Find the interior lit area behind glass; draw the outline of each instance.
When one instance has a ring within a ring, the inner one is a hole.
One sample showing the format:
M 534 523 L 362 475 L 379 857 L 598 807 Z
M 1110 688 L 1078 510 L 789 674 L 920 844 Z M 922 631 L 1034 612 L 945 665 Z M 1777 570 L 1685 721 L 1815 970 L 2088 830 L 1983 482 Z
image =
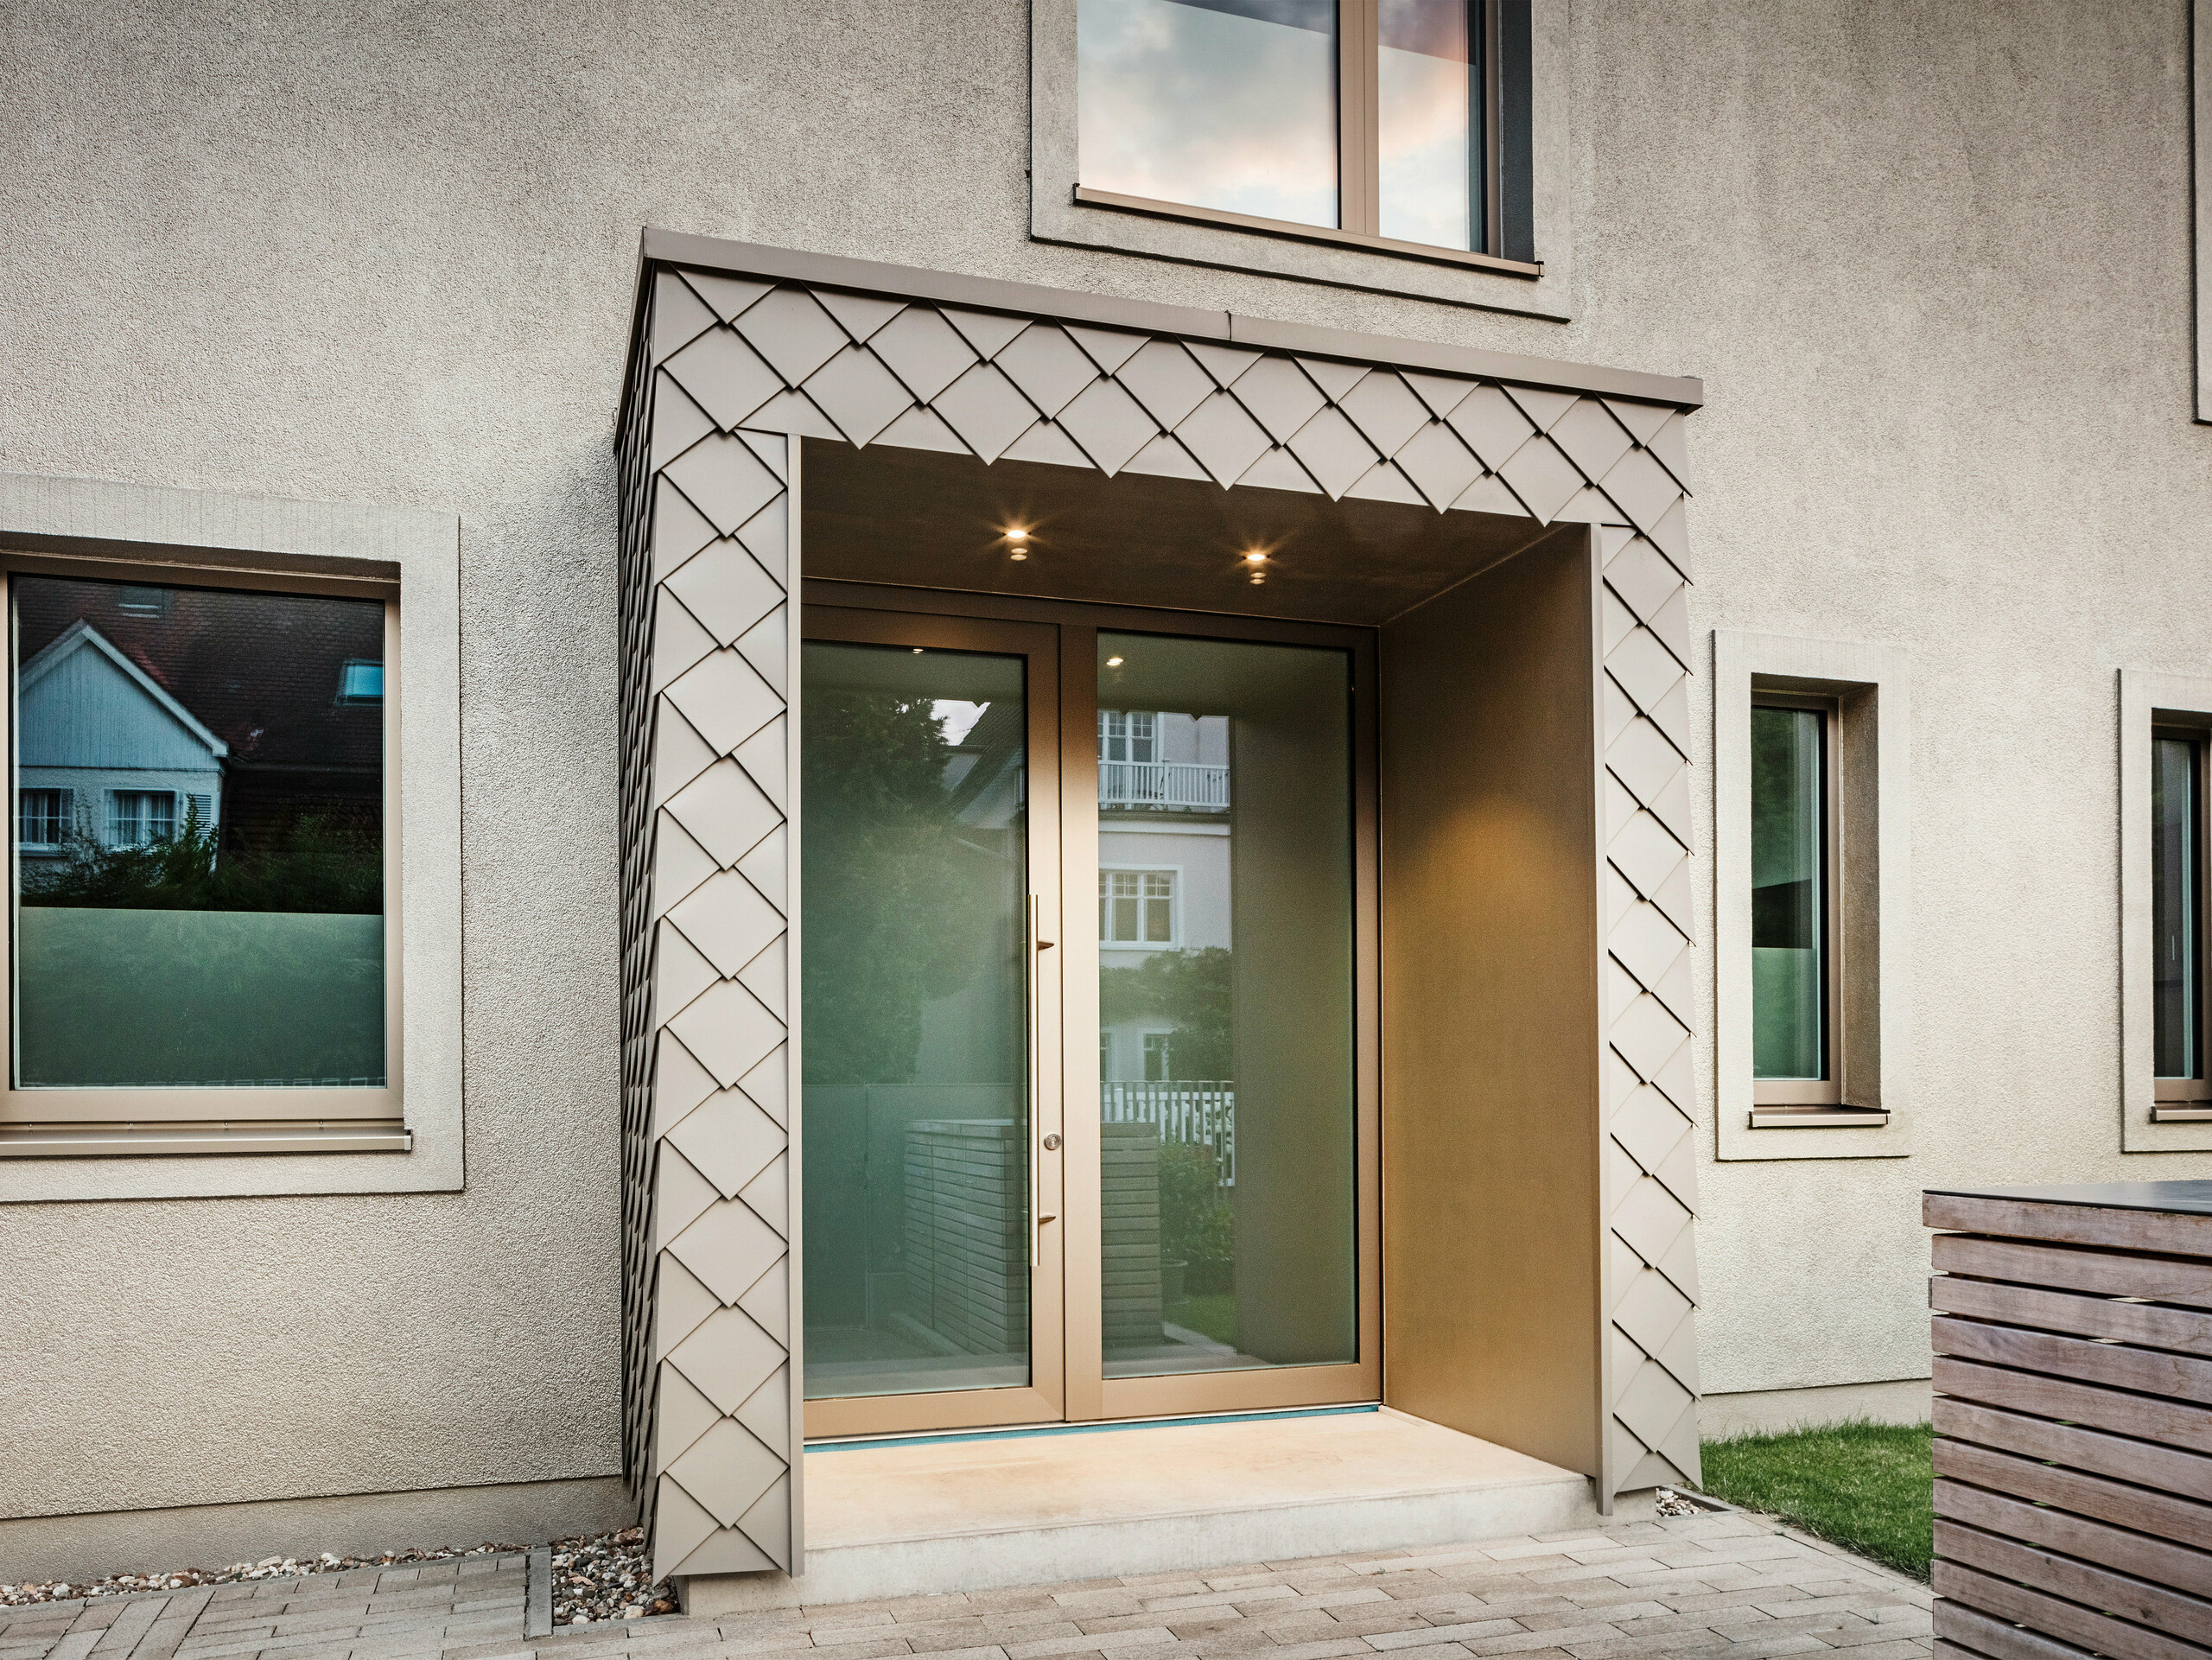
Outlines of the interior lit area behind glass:
M 1355 1186 L 1352 802 L 1349 658 L 1334 649 L 1104 633 L 1098 639 L 1101 1263 L 1104 1376 L 1114 1378 L 1344 1363 L 1358 1358 Z

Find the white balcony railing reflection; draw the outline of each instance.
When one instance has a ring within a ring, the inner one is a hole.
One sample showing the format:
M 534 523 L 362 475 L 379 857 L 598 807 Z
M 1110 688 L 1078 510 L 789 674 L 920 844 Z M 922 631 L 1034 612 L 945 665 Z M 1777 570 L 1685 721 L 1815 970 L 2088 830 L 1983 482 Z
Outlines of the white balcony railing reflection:
M 1150 1123 L 1157 1128 L 1160 1140 L 1211 1146 L 1218 1158 L 1222 1186 L 1235 1185 L 1235 1086 L 1230 1080 L 1162 1082 L 1102 1081 L 1100 1084 L 1101 1119 L 1106 1123 Z
M 1229 810 L 1229 771 L 1227 765 L 1185 762 L 1136 762 L 1103 760 L 1099 763 L 1099 805 L 1108 808 L 1173 810 L 1221 812 Z

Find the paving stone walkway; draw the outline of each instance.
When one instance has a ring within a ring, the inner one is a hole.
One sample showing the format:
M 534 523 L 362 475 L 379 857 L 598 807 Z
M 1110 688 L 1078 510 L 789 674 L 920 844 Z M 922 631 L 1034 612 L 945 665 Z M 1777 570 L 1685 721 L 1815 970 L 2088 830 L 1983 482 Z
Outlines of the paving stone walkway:
M 1149 1660 L 1239 1655 L 1256 1660 L 1330 1660 L 1420 1650 L 1407 1660 L 1751 1660 L 1849 1649 L 1851 1660 L 1922 1660 L 1930 1652 L 1930 1593 L 1924 1586 L 1762 1518 L 1731 1512 L 1382 1555 L 1343 1557 L 702 1619 L 669 1616 L 528 1637 L 528 1554 L 0 1610 L 0 1660 L 700 1660 L 825 1651 L 822 1660 L 874 1660 L 911 1653 L 945 1660 Z

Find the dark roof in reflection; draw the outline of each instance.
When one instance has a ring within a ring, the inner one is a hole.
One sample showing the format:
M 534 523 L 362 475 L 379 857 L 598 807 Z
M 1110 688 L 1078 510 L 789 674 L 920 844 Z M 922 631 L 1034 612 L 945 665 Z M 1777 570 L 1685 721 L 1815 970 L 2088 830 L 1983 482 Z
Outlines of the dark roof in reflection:
M 86 621 L 229 746 L 231 766 L 354 771 L 381 766 L 382 703 L 339 701 L 340 677 L 346 661 L 383 661 L 384 608 L 378 601 L 186 588 L 153 588 L 111 582 L 20 576 L 13 579 L 19 663 L 26 662 L 79 620 Z M 146 602 L 162 595 L 158 614 Z

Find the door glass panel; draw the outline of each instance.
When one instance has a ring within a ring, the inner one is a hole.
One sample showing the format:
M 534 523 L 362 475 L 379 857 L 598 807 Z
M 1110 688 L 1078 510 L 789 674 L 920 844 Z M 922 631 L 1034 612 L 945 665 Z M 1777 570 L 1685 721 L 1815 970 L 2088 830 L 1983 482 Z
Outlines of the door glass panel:
M 1015 657 L 809 641 L 802 660 L 802 957 L 805 1395 L 816 1398 L 1026 1385 L 1030 1378 L 1027 752 L 1023 660 Z
M 1823 797 L 1822 716 L 1809 709 L 1761 707 L 1751 710 L 1752 746 L 1751 878 L 1754 1078 L 1815 1081 L 1824 1078 Z
M 2199 944 L 2196 829 L 2198 819 L 2198 744 L 2189 739 L 2153 740 L 2152 794 L 2152 902 L 2156 958 L 2154 968 L 2154 1040 L 2156 1076 L 2192 1079 L 2199 1075 L 2196 981 Z
M 1102 1284 L 1105 1376 L 1129 1377 L 1357 1360 L 1352 853 L 1349 658 L 1340 651 L 1104 633 L 1099 637 Z
M 1314 226 L 1336 226 L 1339 218 L 1337 87 L 1337 8 L 1333 0 L 1081 0 L 1078 8 L 1078 140 L 1082 182 L 1093 188 Z

